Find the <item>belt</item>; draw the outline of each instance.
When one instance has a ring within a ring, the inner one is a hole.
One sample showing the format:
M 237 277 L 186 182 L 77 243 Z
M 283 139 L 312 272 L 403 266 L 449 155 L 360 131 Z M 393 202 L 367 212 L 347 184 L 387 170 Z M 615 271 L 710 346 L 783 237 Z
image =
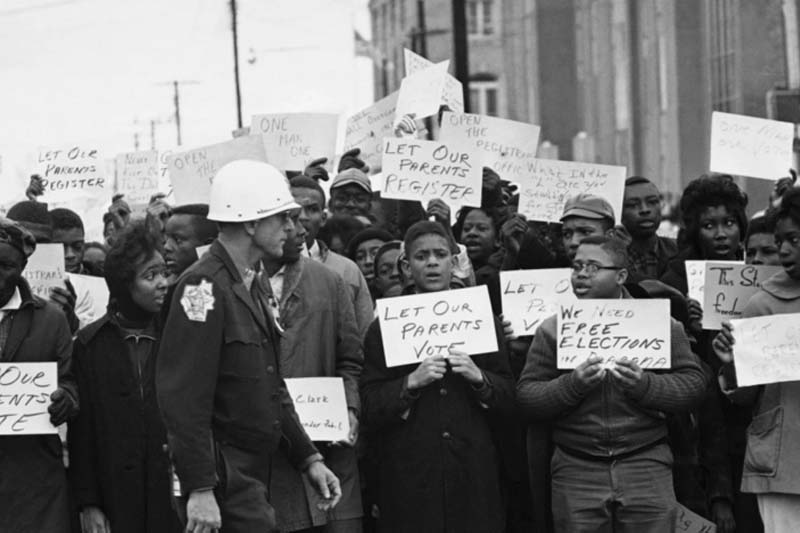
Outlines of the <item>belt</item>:
M 558 444 L 556 446 L 566 454 L 583 460 L 605 462 L 612 462 L 628 458 L 654 448 L 662 444 L 667 444 L 667 437 L 663 437 L 655 441 L 630 451 L 618 454 L 602 456 L 594 455 Z

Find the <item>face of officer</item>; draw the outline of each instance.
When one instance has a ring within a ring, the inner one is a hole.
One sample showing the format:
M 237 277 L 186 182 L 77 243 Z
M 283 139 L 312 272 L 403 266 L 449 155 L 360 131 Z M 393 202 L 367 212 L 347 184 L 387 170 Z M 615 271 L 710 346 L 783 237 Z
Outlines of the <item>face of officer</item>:
M 26 263 L 23 253 L 16 248 L 6 243 L 0 243 L 0 306 L 5 304 L 10 299 L 22 276 L 22 272 Z
M 251 236 L 255 246 L 266 258 L 277 260 L 282 258 L 284 244 L 294 227 L 294 223 L 292 219 L 292 210 L 288 210 L 283 212 L 246 224 L 247 231 Z

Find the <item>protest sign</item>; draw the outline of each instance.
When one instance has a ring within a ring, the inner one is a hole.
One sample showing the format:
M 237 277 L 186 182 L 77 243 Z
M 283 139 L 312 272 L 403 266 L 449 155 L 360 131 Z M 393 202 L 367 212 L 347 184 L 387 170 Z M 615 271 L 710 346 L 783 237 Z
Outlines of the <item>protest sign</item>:
M 308 163 L 317 158 L 328 157 L 329 169 L 335 154 L 338 125 L 338 115 L 321 113 L 290 113 L 286 114 L 275 114 L 253 115 L 250 130 L 253 134 L 262 134 L 268 162 L 283 171 L 288 170 L 303 171 Z
M 571 284 L 571 268 L 556 268 L 552 269 L 500 271 L 502 306 L 504 318 L 511 322 L 515 335 L 520 336 L 533 335 L 541 322 L 546 318 L 557 313 L 562 305 L 567 305 L 576 301 Z
M 170 155 L 168 159 L 168 167 L 176 204 L 209 203 L 211 181 L 218 170 L 227 163 L 241 159 L 248 159 L 258 161 L 267 162 L 263 141 L 260 135 L 251 135 L 237 138 L 224 142 Z
M 39 150 L 35 172 L 41 176 L 44 189 L 44 200 L 50 202 L 67 201 L 78 197 L 91 196 L 95 197 L 106 196 L 110 199 L 113 183 L 106 183 L 105 163 L 99 149 L 90 145 L 77 144 L 69 146 L 56 148 L 43 148 Z
M 339 441 L 348 439 L 350 427 L 343 380 L 339 377 L 312 377 L 308 378 L 285 378 L 287 389 L 293 401 L 296 412 L 309 437 L 313 441 Z
M 446 105 L 452 110 L 459 113 L 464 113 L 464 99 L 463 86 L 459 80 L 448 73 L 446 75 L 442 95 L 442 104 Z M 404 49 L 405 74 L 407 76 L 435 65 L 435 63 L 420 55 L 408 49 Z
M 566 200 L 580 193 L 590 193 L 605 198 L 612 206 L 616 221 L 620 220 L 626 175 L 626 167 L 553 160 L 533 159 L 522 165 L 515 165 L 516 170 L 502 176 L 518 183 L 520 190 L 519 212 L 532 220 L 548 222 L 559 222 Z
M 735 342 L 733 346 L 733 356 L 737 383 L 739 387 L 800 380 L 800 317 L 800 313 L 778 314 L 752 318 L 731 320 Z
M 416 72 L 402 79 L 396 107 L 396 120 L 405 115 L 413 114 L 416 119 L 422 119 L 437 114 L 442 102 L 442 96 L 445 84 L 445 79 L 449 65 L 449 59 L 425 69 Z
M 714 111 L 712 115 L 711 127 L 710 170 L 714 172 L 775 180 L 789 176 L 789 169 L 793 167 L 794 124 L 790 123 Z
M 624 357 L 636 361 L 642 369 L 665 369 L 671 367 L 671 333 L 670 304 L 668 299 L 584 299 L 561 307 L 557 315 L 557 368 L 562 369 L 575 368 L 591 356 L 597 355 L 602 357 L 607 365 Z
M 467 353 L 471 355 L 495 352 L 497 347 L 494 319 L 486 285 L 462 289 L 403 296 L 376 300 L 376 311 L 379 318 L 387 367 L 391 367 L 417 363 L 431 356 L 448 356 L 450 349 Z
M 762 283 L 784 269 L 780 266 L 731 264 L 708 261 L 705 268 L 705 275 L 702 325 L 703 329 L 716 330 L 720 329 L 722 321 L 737 318 L 741 318 L 742 312 L 749 300 L 759 289 Z
M 118 154 L 116 158 L 116 176 L 114 192 L 118 194 L 124 194 L 129 205 L 140 204 L 148 204 L 152 196 L 159 192 L 159 157 L 157 151 L 142 151 Z
M 421 201 L 425 206 L 430 199 L 440 198 L 452 206 L 460 207 L 466 205 L 479 207 L 481 202 L 482 168 L 475 163 L 469 147 L 456 143 L 447 144 L 442 142 L 388 137 L 384 139 L 384 152 L 382 160 L 382 172 L 384 179 L 380 190 L 382 198 L 389 198 Z
M 717 529 L 716 524 L 695 513 L 679 503 L 677 505 L 677 518 L 675 528 L 675 533 L 715 533 Z
M 50 288 L 55 287 L 64 287 L 65 271 L 64 246 L 60 244 L 38 244 L 34 252 L 28 259 L 23 275 L 29 284 L 33 294 L 49 301 Z
M 67 276 L 74 288 L 79 298 L 84 297 L 87 303 L 76 301 L 76 310 L 85 305 L 91 309 L 87 316 L 94 317 L 94 319 L 98 319 L 106 313 L 109 302 L 109 290 L 105 278 L 101 277 L 68 273 Z
M 704 290 L 706 275 L 706 265 L 709 261 L 701 260 L 685 260 L 685 267 L 687 282 L 687 297 L 695 300 L 702 305 L 705 299 Z M 715 264 L 720 265 L 743 265 L 743 261 L 716 261 Z
M 514 167 L 524 167 L 525 163 L 534 159 L 537 153 L 540 126 L 475 114 L 444 112 L 439 138 L 443 142 L 457 142 L 474 148 L 473 155 L 479 166 L 492 168 L 502 177 L 507 177 L 510 171 L 515 176 Z
M 23 435 L 56 434 L 58 429 L 50 423 L 48 409 L 50 402 L 50 396 L 58 387 L 57 362 L 15 363 L 2 362 L 0 366 L 0 435 Z
M 398 96 L 398 92 L 394 92 L 370 106 L 350 117 L 347 121 L 343 151 L 345 152 L 353 148 L 360 148 L 361 152 L 360 156 L 363 161 L 373 169 L 381 168 L 381 158 L 384 137 L 391 137 L 393 133 L 395 114 Z

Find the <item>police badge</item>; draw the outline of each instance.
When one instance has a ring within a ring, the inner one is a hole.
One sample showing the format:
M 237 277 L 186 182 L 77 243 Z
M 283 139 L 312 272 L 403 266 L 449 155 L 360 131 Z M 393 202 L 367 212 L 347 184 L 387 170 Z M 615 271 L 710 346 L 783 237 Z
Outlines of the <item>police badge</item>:
M 188 319 L 192 321 L 205 322 L 207 317 L 207 312 L 214 309 L 214 305 L 215 299 L 213 295 L 213 286 L 211 282 L 206 280 L 201 280 L 199 285 L 193 285 L 187 284 L 184 289 L 180 302 Z

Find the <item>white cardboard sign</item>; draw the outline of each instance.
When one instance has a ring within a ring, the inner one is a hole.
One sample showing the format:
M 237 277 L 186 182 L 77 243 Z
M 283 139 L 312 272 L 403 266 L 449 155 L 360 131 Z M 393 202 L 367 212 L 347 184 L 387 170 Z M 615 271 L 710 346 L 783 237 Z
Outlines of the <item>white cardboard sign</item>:
M 620 221 L 627 167 L 554 160 L 533 159 L 522 165 L 517 165 L 519 172 L 508 173 L 502 176 L 519 184 L 520 190 L 519 212 L 532 220 L 548 222 L 559 222 L 566 200 L 580 193 L 590 193 L 605 198 L 613 207 L 616 222 Z
M 421 119 L 437 114 L 441 105 L 443 92 L 449 64 L 449 59 L 430 67 L 416 72 L 405 77 L 401 82 L 396 109 L 396 117 L 413 114 L 416 119 Z
M 303 171 L 312 160 L 324 157 L 328 158 L 328 168 L 332 164 L 335 154 L 339 115 L 324 113 L 286 113 L 253 115 L 250 128 L 251 134 L 262 134 L 268 162 L 281 170 Z
M 376 300 L 376 311 L 379 318 L 387 368 L 417 363 L 431 356 L 448 356 L 450 349 L 465 352 L 471 355 L 497 352 L 498 346 L 487 286 L 478 286 L 469 288 L 403 296 Z
M 127 202 L 131 205 L 138 204 L 148 204 L 152 196 L 159 192 L 159 156 L 156 150 L 118 154 L 116 158 L 116 168 L 115 193 L 124 194 Z
M 574 369 L 591 356 L 597 355 L 603 357 L 606 365 L 624 357 L 635 360 L 642 369 L 666 369 L 671 367 L 671 335 L 670 304 L 668 299 L 583 299 L 562 307 L 557 315 L 557 369 Z
M 58 388 L 57 362 L 13 363 L 2 362 L 0 366 L 0 435 L 23 435 L 56 434 L 58 429 L 50 423 L 48 408 L 51 402 L 49 397 Z
M 459 80 L 448 73 L 446 75 L 442 95 L 442 103 L 447 106 L 452 110 L 460 113 L 464 113 L 464 99 L 463 86 Z M 410 75 L 435 65 L 432 61 L 408 49 L 404 49 L 404 57 L 406 76 Z
M 733 347 L 737 384 L 740 387 L 800 380 L 800 317 L 800 313 L 778 314 L 752 318 L 731 320 L 735 342 Z
M 296 412 L 309 437 L 313 441 L 339 441 L 348 439 L 350 429 L 349 418 L 343 381 L 341 377 L 311 377 L 307 378 L 285 378 L 287 389 L 293 401 Z
M 343 151 L 345 152 L 353 148 L 360 148 L 361 152 L 360 157 L 373 169 L 380 169 L 384 137 L 391 137 L 393 133 L 396 105 L 399 93 L 396 91 L 352 116 L 346 121 L 346 130 Z
M 33 294 L 46 300 L 50 299 L 50 288 L 55 287 L 64 288 L 65 270 L 64 248 L 62 244 L 51 244 L 38 244 L 34 252 L 28 259 L 23 275 L 29 284 Z
M 571 282 L 571 269 L 565 268 L 500 271 L 502 305 L 504 319 L 510 321 L 515 335 L 520 336 L 533 335 L 543 320 L 557 313 L 562 305 L 567 305 L 577 300 L 573 292 Z
M 702 328 L 712 330 L 720 330 L 722 321 L 741 318 L 743 310 L 749 300 L 759 289 L 762 283 L 784 269 L 780 266 L 732 264 L 710 262 L 706 262 L 704 293 Z
M 41 148 L 38 153 L 36 171 L 43 178 L 44 194 L 44 200 L 50 203 L 66 201 L 85 196 L 96 197 L 111 197 L 113 183 L 107 183 L 105 169 L 105 161 L 100 151 L 96 146 L 83 144 L 75 144 L 70 146 Z
M 687 297 L 695 300 L 702 305 L 705 299 L 705 293 L 706 265 L 710 261 L 700 260 L 685 260 L 685 268 L 687 280 Z M 715 261 L 715 265 L 743 265 L 743 261 Z
M 754 117 L 714 111 L 712 115 L 711 125 L 710 170 L 714 172 L 776 180 L 789 175 L 789 169 L 793 167 L 793 145 L 795 129 L 794 124 Z

